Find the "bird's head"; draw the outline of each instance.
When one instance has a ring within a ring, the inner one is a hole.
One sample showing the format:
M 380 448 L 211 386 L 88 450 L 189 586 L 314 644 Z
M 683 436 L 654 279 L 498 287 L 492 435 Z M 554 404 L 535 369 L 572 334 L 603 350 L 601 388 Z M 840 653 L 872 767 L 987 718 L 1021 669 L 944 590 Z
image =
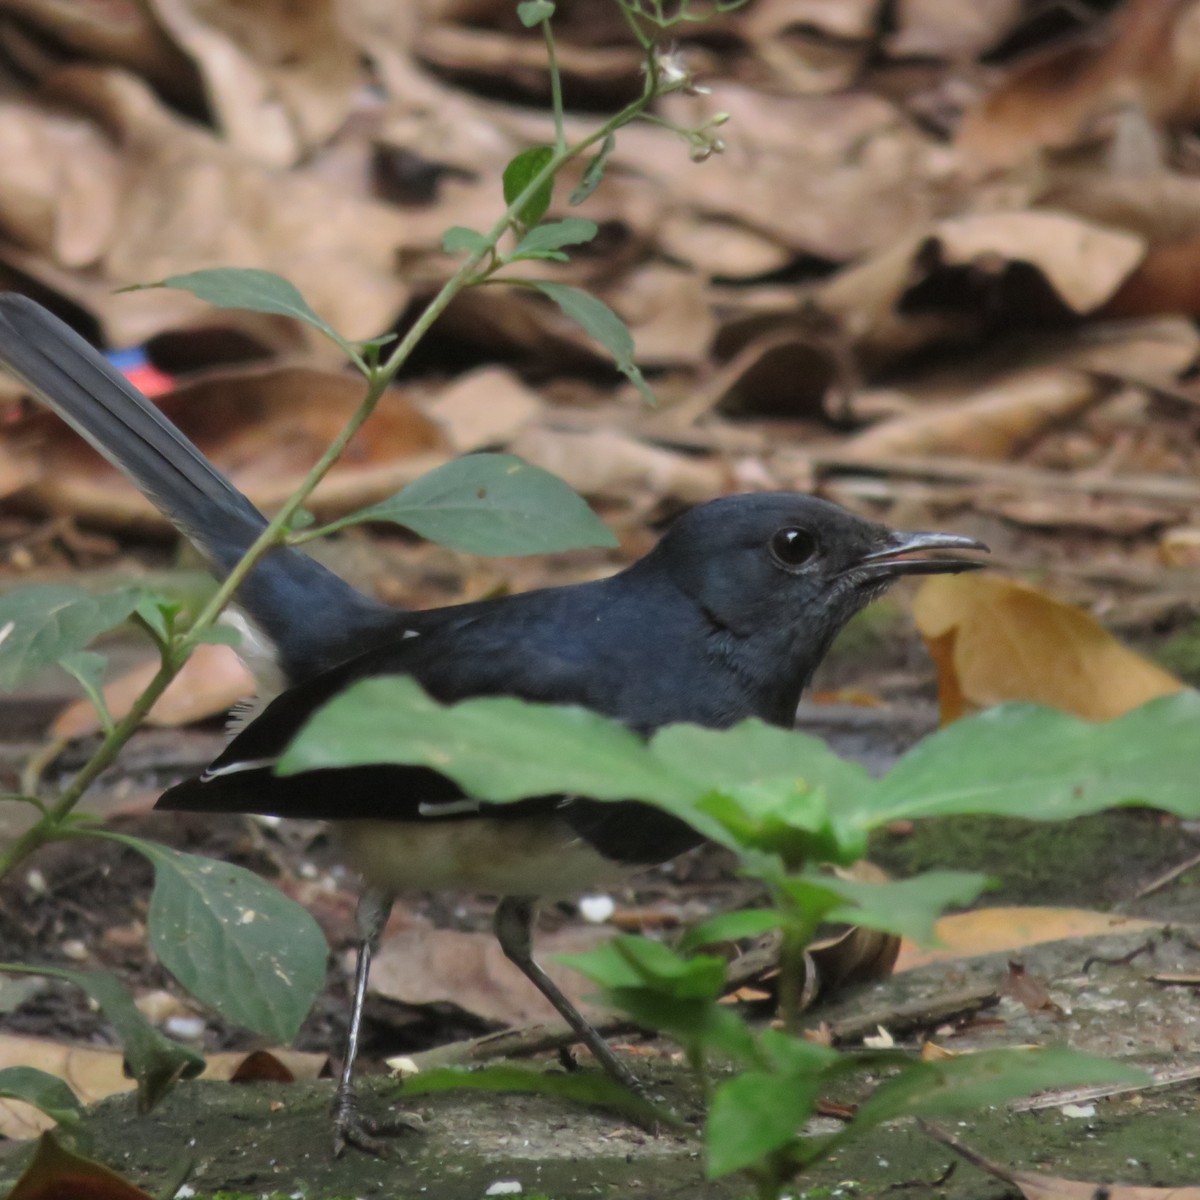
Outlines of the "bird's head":
M 980 568 L 980 560 L 957 557 L 936 557 L 935 551 L 987 550 L 986 546 L 969 537 L 948 533 L 898 531 L 859 517 L 834 504 L 813 497 L 791 493 L 764 493 L 724 497 L 699 506 L 681 516 L 664 536 L 652 556 L 713 623 L 761 661 L 749 665 L 757 671 L 787 675 L 798 693 L 838 632 L 852 616 L 902 575 L 952 573 Z

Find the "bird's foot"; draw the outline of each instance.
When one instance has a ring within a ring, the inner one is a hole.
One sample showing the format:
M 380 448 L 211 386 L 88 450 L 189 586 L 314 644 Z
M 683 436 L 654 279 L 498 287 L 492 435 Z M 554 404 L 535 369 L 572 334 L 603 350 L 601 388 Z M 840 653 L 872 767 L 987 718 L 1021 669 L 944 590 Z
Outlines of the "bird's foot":
M 413 1132 L 425 1132 L 424 1122 L 418 1115 L 401 1113 L 388 1120 L 380 1120 L 364 1116 L 359 1110 L 358 1098 L 352 1090 L 339 1090 L 335 1098 L 332 1112 L 334 1128 L 334 1157 L 340 1157 L 348 1146 L 379 1157 L 390 1157 L 392 1143 L 388 1140 Z

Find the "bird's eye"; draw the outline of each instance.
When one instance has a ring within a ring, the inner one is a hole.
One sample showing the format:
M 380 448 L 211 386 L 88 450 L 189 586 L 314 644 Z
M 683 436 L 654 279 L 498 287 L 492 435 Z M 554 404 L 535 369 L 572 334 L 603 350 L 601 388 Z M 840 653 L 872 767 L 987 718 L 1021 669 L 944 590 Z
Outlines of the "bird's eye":
M 784 528 L 773 534 L 770 545 L 772 554 L 781 565 L 788 567 L 797 567 L 808 561 L 817 552 L 817 544 L 814 536 L 805 530 L 797 528 Z

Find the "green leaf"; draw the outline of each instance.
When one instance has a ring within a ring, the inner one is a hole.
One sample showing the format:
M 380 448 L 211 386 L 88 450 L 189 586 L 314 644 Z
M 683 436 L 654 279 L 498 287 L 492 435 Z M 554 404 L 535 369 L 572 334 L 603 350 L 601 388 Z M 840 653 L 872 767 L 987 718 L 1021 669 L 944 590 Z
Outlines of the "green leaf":
M 577 323 L 612 355 L 617 369 L 635 385 L 647 403 L 654 404 L 655 398 L 634 360 L 635 347 L 632 337 L 624 323 L 606 304 L 583 290 L 560 283 L 534 280 L 533 285 L 557 304 L 564 314 Z
M 23 1101 L 32 1105 L 63 1126 L 70 1126 L 78 1123 L 84 1112 L 84 1107 L 67 1083 L 58 1077 L 35 1068 L 23 1066 L 0 1069 L 0 1096 Z
M 508 257 L 509 261 L 552 256 L 565 260 L 567 256 L 556 253 L 564 246 L 586 243 L 597 236 L 598 228 L 595 222 L 578 218 L 567 218 L 562 220 L 538 225 L 528 231 Z
M 752 1033 L 746 1023 L 732 1008 L 704 999 L 680 999 L 664 992 L 644 987 L 606 989 L 604 995 L 609 1004 L 627 1014 L 640 1026 L 665 1033 L 675 1039 L 694 1057 L 717 1054 L 744 1066 L 758 1066 L 760 1059 Z
M 580 182 L 572 192 L 567 202 L 572 206 L 577 206 L 590 197 L 602 181 L 608 158 L 616 144 L 615 135 L 610 132 L 604 139 L 600 147 L 585 169 Z
M 934 924 L 947 907 L 970 904 L 989 883 L 988 877 L 977 873 L 944 870 L 927 872 L 907 880 L 873 883 L 850 880 L 811 871 L 798 878 L 790 878 L 781 884 L 803 908 L 808 906 L 809 888 L 816 886 L 825 896 L 831 893 L 846 902 L 842 907 L 825 908 L 822 919 L 847 922 L 896 934 L 928 945 L 936 940 Z
M 824 861 L 851 862 L 865 854 L 863 830 L 841 816 L 857 793 L 874 785 L 864 769 L 837 756 L 819 739 L 750 719 L 724 731 L 678 724 L 662 730 L 651 741 L 655 755 L 675 770 L 692 776 L 710 791 L 699 807 L 726 827 L 741 846 L 780 854 L 788 863 L 797 864 L 815 858 Z
M 597 800 L 622 800 L 633 796 L 686 806 L 694 786 L 657 764 L 637 734 L 584 708 L 526 704 L 514 698 L 479 698 L 444 707 L 434 702 L 410 677 L 394 676 L 364 680 L 347 689 L 313 716 L 284 754 L 277 769 L 283 775 L 327 767 L 388 763 L 431 766 L 454 779 L 469 796 L 488 801 L 507 801 L 559 792 L 584 795 Z
M 506 204 L 511 206 L 554 157 L 554 149 L 549 146 L 538 146 L 527 149 L 515 156 L 506 167 L 503 174 L 503 193 Z M 534 226 L 541 220 L 549 207 L 552 196 L 554 181 L 551 176 L 541 183 L 515 214 L 516 223 L 525 227 Z
M 680 1128 L 680 1122 L 671 1114 L 636 1095 L 605 1075 L 583 1070 L 569 1073 L 543 1072 L 510 1065 L 496 1065 L 475 1069 L 449 1067 L 437 1068 L 404 1078 L 403 1091 L 405 1097 L 454 1090 L 531 1093 L 558 1097 L 582 1104 L 598 1106 L 618 1112 L 644 1123 L 660 1123 L 672 1128 Z
M 284 1043 L 292 1040 L 323 984 L 328 950 L 324 936 L 310 913 L 269 883 L 241 867 L 185 853 L 135 838 L 105 833 L 142 854 L 155 865 L 156 878 L 148 919 L 151 943 L 162 964 L 197 998 L 238 1024 Z
M 883 1083 L 859 1108 L 853 1127 L 859 1133 L 882 1122 L 901 1116 L 943 1117 L 1001 1104 L 1044 1089 L 1115 1083 L 1136 1085 L 1146 1083 L 1150 1077 L 1144 1070 L 1060 1047 L 1041 1049 L 1000 1049 L 927 1063 L 912 1063 L 894 1078 Z
M 820 1074 L 808 1078 L 792 1076 L 782 1077 L 775 1072 L 746 1071 L 721 1084 L 714 1093 L 705 1129 L 708 1177 L 714 1179 L 754 1164 L 792 1141 L 813 1112 L 820 1088 Z
M 101 1010 L 118 1035 L 130 1071 L 138 1085 L 138 1109 L 143 1112 L 148 1112 L 178 1080 L 197 1076 L 204 1068 L 204 1059 L 193 1051 L 168 1038 L 146 1020 L 118 978 L 109 972 L 85 972 L 56 967 L 5 964 L 0 970 L 25 974 L 34 974 L 63 979 L 83 989 Z M 131 842 L 136 839 L 117 839 Z
M 170 641 L 176 621 L 184 606 L 180 600 L 154 594 L 144 594 L 139 599 L 135 611 L 137 616 L 160 643 L 165 644 Z
M 725 976 L 725 960 L 715 956 L 683 957 L 661 943 L 639 936 L 621 935 L 589 952 L 561 957 L 562 961 L 607 989 L 650 987 L 675 999 L 715 999 L 721 992 Z
M 475 230 L 461 226 L 453 226 L 443 234 L 442 247 L 446 254 L 454 254 L 465 251 L 471 253 L 483 253 L 491 248 L 491 244 L 487 236 Z
M 1039 820 L 1064 820 L 1117 805 L 1143 803 L 1189 818 L 1200 816 L 1200 692 L 1189 690 L 1155 700 L 1113 721 L 1096 724 L 1038 705 L 1005 705 L 956 722 L 932 735 L 906 754 L 877 786 L 853 799 L 854 818 L 874 828 L 893 820 L 948 815 L 988 814 Z
M 588 546 L 616 546 L 618 541 L 581 498 L 554 475 L 510 455 L 481 453 L 464 456 L 435 469 L 402 489 L 396 496 L 333 523 L 328 530 L 366 521 L 396 522 L 429 539 L 467 553 L 498 556 L 546 553 Z
M 59 666 L 74 678 L 79 683 L 100 719 L 101 724 L 106 732 L 111 731 L 114 723 L 103 693 L 103 679 L 107 664 L 106 657 L 91 651 L 81 650 L 62 656 L 59 660 Z
M 82 650 L 96 637 L 122 624 L 136 609 L 143 595 L 138 589 L 124 589 L 108 594 L 98 595 L 65 585 L 46 585 L 12 592 L 0 598 L 0 690 L 11 690 L 34 672 Z
M 549 20 L 554 14 L 556 5 L 548 0 L 523 0 L 517 7 L 518 18 L 525 27 L 530 28 Z
M 219 308 L 242 309 L 290 317 L 301 321 L 318 330 L 349 354 L 355 354 L 355 348 L 314 311 L 294 284 L 280 276 L 265 270 L 249 268 L 213 268 L 168 277 L 159 282 L 120 290 L 139 290 L 145 288 L 162 287 L 184 290 Z
M 782 917 L 775 909 L 745 909 L 732 912 L 721 913 L 698 924 L 689 929 L 679 943 L 680 950 L 686 953 L 700 947 L 752 937 L 757 937 L 780 927 Z

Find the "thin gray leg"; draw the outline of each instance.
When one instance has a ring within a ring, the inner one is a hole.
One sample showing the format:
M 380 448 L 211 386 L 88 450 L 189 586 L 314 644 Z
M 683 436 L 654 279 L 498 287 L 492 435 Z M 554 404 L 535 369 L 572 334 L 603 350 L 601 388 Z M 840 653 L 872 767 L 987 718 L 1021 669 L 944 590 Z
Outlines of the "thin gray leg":
M 532 956 L 532 929 L 537 902 L 528 897 L 505 897 L 499 902 L 494 919 L 494 932 L 505 954 L 547 999 L 567 1022 L 611 1077 L 638 1095 L 644 1095 L 644 1089 L 635 1075 L 617 1057 L 598 1032 L 583 1016 L 537 963 Z
M 393 905 L 394 895 L 368 888 L 363 891 L 356 910 L 356 929 L 359 940 L 356 962 L 354 997 L 346 1041 L 343 1068 L 333 1103 L 334 1135 L 334 1154 L 338 1157 L 348 1144 L 371 1153 L 384 1154 L 387 1148 L 377 1135 L 390 1135 L 422 1126 L 419 1118 L 401 1118 L 387 1125 L 360 1116 L 353 1084 L 353 1067 L 357 1055 L 372 954 L 377 947 Z

